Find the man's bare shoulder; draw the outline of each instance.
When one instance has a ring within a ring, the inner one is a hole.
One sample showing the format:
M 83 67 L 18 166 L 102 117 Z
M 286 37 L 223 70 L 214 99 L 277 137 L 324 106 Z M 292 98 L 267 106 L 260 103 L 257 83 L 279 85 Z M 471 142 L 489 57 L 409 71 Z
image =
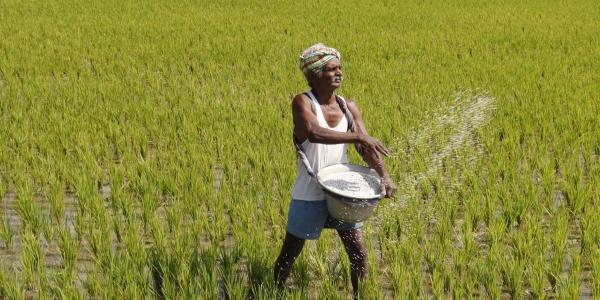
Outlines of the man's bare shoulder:
M 291 105 L 292 105 L 292 109 L 300 109 L 298 110 L 306 109 L 310 109 L 311 105 L 310 100 L 306 94 L 302 93 L 300 93 L 293 97 Z
M 354 99 L 349 99 L 345 101 L 348 107 L 353 114 L 360 114 L 360 111 L 356 102 Z
M 305 102 L 310 99 L 308 97 L 305 93 L 301 93 L 296 95 L 292 98 L 292 102 L 301 102 L 301 101 Z
M 346 102 L 349 108 L 350 107 L 357 109 L 358 107 L 355 100 L 353 99 L 347 99 Z

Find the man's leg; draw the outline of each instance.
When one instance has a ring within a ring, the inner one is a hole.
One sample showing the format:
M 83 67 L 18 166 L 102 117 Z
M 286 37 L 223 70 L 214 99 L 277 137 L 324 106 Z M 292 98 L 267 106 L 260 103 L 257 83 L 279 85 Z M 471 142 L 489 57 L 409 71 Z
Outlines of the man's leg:
M 346 251 L 350 260 L 351 268 L 351 280 L 355 299 L 358 295 L 359 281 L 367 277 L 368 276 L 367 253 L 363 238 L 362 230 L 359 227 L 358 229 L 342 230 L 338 230 L 338 233 L 344 245 Z
M 277 285 L 280 289 L 284 287 L 286 281 L 290 273 L 294 262 L 299 255 L 304 245 L 305 241 L 306 240 L 298 238 L 286 231 L 286 235 L 280 254 L 275 263 L 274 270 L 274 277 Z

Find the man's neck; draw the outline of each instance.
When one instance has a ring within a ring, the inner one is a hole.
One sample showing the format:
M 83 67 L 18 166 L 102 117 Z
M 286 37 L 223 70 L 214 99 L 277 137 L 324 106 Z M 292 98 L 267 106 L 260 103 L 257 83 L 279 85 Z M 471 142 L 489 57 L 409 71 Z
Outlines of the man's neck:
M 335 94 L 335 90 L 334 89 L 328 90 L 322 90 L 312 89 L 312 91 L 318 102 L 322 105 L 330 105 L 336 102 Z

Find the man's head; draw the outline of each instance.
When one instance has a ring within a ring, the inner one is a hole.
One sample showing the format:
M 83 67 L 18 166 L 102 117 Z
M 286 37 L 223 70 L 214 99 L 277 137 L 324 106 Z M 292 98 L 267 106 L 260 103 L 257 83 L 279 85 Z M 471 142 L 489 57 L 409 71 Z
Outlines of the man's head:
M 310 86 L 314 88 L 317 85 L 325 84 L 328 85 L 333 85 L 336 89 L 341 83 L 342 77 L 340 59 L 341 58 L 340 54 L 336 49 L 328 47 L 320 43 L 318 43 L 304 50 L 300 58 L 300 68 L 303 72 Z

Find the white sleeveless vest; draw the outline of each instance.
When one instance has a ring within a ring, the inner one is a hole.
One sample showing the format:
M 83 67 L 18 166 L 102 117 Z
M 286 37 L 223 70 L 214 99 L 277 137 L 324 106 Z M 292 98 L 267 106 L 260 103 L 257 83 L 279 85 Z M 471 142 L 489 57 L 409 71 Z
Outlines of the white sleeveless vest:
M 307 138 L 301 145 L 315 174 L 322 168 L 335 164 L 348 162 L 347 153 L 348 144 L 327 144 L 311 143 Z M 297 175 L 295 183 L 293 187 L 291 195 L 292 199 L 308 201 L 316 201 L 325 200 L 325 193 L 316 180 L 309 175 L 301 159 L 297 159 Z M 319 126 L 339 132 L 347 132 L 348 128 L 348 121 L 345 114 L 335 127 L 329 127 L 325 119 L 319 103 L 310 91 L 307 93 L 314 108 Z M 342 97 L 338 96 L 344 101 Z

